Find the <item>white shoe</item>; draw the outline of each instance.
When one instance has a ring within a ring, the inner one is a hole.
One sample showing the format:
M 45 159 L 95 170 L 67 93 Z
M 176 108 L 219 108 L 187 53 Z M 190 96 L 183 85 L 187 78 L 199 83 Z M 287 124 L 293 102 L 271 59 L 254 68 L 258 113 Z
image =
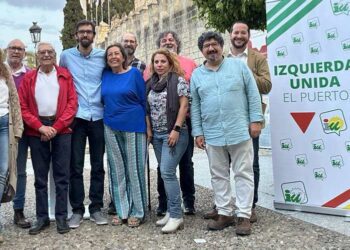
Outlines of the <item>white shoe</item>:
M 156 226 L 165 226 L 167 223 L 170 217 L 170 213 L 168 212 L 166 212 L 165 216 L 161 219 L 156 222 Z
M 183 218 L 178 218 L 180 219 L 174 218 L 169 218 L 169 219 L 166 225 L 161 229 L 162 233 L 173 233 L 177 231 L 177 230 L 181 230 L 185 227 L 184 226 Z

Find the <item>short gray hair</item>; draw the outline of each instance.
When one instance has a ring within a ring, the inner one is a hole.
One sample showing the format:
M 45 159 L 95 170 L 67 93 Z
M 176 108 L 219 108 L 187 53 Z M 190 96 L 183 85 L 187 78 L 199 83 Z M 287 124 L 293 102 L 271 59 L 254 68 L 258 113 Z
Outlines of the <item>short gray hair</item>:
M 55 52 L 56 53 L 54 46 L 50 43 L 48 42 L 42 42 L 38 43 L 36 52 L 38 52 L 40 47 L 44 45 L 49 45 Z

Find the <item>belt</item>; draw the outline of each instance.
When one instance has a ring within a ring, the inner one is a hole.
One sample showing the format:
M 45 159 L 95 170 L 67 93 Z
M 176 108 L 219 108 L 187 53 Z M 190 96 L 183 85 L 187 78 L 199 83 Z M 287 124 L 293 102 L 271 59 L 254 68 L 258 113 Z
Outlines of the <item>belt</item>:
M 55 121 L 56 117 L 57 116 L 39 116 L 39 119 L 44 120 L 51 121 Z

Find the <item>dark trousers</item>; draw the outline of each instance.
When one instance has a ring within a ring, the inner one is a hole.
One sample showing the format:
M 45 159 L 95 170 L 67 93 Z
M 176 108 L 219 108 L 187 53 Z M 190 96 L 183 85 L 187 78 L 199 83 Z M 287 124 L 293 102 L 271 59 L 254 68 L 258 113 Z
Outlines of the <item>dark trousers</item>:
M 50 167 L 50 162 L 52 162 L 53 180 L 54 178 L 56 193 L 56 199 L 55 214 L 56 220 L 67 218 L 67 201 L 69 182 L 70 151 L 71 149 L 71 134 L 64 134 L 60 135 L 57 135 L 51 140 L 47 142 L 43 142 L 39 137 L 29 136 L 29 143 L 31 151 L 31 155 L 35 178 L 34 187 L 35 185 L 36 203 L 36 215 L 38 220 L 43 219 L 45 220 L 49 218 L 48 213 L 48 175 Z
M 101 210 L 103 206 L 104 180 L 105 173 L 103 165 L 103 156 L 105 149 L 104 133 L 103 120 L 89 121 L 78 118 L 75 118 L 72 139 L 72 152 L 71 156 L 70 179 L 69 193 L 70 201 L 73 211 L 73 213 L 77 213 L 84 214 L 85 210 L 84 203 L 85 194 L 84 189 L 84 182 L 83 175 L 86 143 L 88 137 L 89 145 L 90 161 L 91 165 L 90 180 L 89 198 L 91 202 L 89 206 L 89 210 L 90 214 Z
M 186 123 L 188 127 L 188 133 L 189 137 L 188 144 L 186 150 L 179 163 L 180 184 L 184 206 L 187 208 L 194 208 L 195 196 L 194 173 L 193 163 L 192 160 L 194 148 L 194 139 L 191 134 L 192 127 L 190 118 L 186 118 Z M 167 205 L 167 197 L 165 192 L 164 183 L 161 177 L 159 165 L 157 168 L 157 188 L 159 196 L 158 197 L 159 203 L 159 207 L 166 211 Z
M 252 139 L 253 143 L 253 147 L 254 155 L 253 163 L 254 181 L 254 194 L 253 203 L 253 207 L 254 209 L 258 200 L 258 191 L 260 175 L 259 160 L 259 137 Z

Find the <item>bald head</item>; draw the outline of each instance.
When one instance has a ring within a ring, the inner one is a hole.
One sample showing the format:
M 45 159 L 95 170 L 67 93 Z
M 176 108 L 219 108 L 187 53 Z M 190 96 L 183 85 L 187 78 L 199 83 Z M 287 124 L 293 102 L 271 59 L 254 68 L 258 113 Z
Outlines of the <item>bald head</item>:
M 20 40 L 19 39 L 15 39 L 11 41 L 10 41 L 7 47 L 7 61 L 9 65 L 13 71 L 17 70 L 22 67 L 23 63 L 22 63 L 25 56 L 25 47 L 24 43 Z
M 25 46 L 23 42 L 19 39 L 15 39 L 11 41 L 10 41 L 7 47 L 8 48 L 12 46 L 17 46 L 22 48 L 25 49 Z

